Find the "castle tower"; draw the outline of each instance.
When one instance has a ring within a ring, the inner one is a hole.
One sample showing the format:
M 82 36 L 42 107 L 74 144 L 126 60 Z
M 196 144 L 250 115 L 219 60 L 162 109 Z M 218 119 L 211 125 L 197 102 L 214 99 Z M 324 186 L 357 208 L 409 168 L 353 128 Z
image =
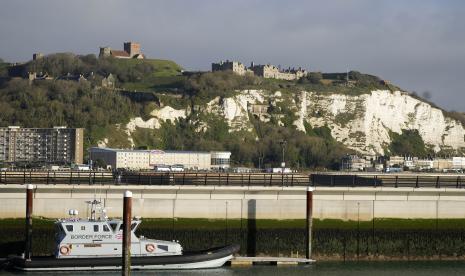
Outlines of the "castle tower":
M 44 57 L 44 54 L 39 52 L 40 53 L 34 53 L 33 56 L 33 60 L 38 60 Z
M 140 45 L 139 43 L 131 42 L 125 42 L 124 45 L 124 51 L 128 53 L 131 58 L 137 55 L 140 55 L 141 53 L 140 49 Z
M 111 55 L 111 51 L 110 47 L 100 47 L 99 57 L 101 58 L 104 57 L 109 57 Z

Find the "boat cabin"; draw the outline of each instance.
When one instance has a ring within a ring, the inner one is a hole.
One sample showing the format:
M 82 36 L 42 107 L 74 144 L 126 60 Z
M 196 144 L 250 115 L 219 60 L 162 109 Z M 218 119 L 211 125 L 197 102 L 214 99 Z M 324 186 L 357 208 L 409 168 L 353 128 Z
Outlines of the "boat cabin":
M 99 207 L 99 201 L 93 201 L 91 208 L 91 217 L 87 219 L 83 219 L 77 218 L 78 211 L 74 210 L 70 210 L 70 218 L 58 220 L 55 224 L 56 232 L 55 240 L 56 240 L 55 256 L 58 258 L 66 258 L 70 257 L 77 258 L 100 257 L 113 257 L 122 255 L 123 223 L 122 219 L 108 219 L 103 208 Z M 182 255 L 182 248 L 180 244 L 176 242 L 148 239 L 142 236 L 138 237 L 134 234 L 141 222 L 141 219 L 133 219 L 131 223 L 131 255 L 138 256 L 149 256 L 178 255 Z

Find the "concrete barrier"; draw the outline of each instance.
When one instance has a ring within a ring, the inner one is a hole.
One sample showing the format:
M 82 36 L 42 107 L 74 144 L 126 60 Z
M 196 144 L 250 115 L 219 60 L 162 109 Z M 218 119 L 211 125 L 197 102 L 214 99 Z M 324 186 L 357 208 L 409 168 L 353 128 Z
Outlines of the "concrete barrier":
M 94 199 L 102 200 L 106 207 L 109 216 L 122 217 L 122 198 L 125 190 L 131 190 L 133 194 L 133 215 L 149 218 L 182 218 L 233 219 L 246 218 L 269 219 L 305 219 L 305 187 L 207 186 L 122 186 L 106 185 L 102 186 L 76 185 L 37 185 L 34 190 L 34 215 L 51 218 L 66 217 L 69 209 L 77 209 L 84 217 L 89 212 L 85 201 Z M 465 218 L 465 190 L 452 188 L 431 189 L 423 188 L 339 188 L 317 187 L 314 194 L 314 217 L 318 219 L 369 220 L 373 218 L 402 218 L 406 219 L 437 218 Z M 0 185 L 0 218 L 25 217 L 25 185 Z

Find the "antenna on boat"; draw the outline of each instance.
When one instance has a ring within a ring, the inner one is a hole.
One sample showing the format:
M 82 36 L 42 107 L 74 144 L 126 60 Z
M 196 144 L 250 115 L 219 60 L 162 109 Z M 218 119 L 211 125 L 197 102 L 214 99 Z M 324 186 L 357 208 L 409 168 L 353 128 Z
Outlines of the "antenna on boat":
M 98 220 L 107 219 L 106 213 L 106 209 L 103 208 L 101 203 L 102 202 L 95 199 L 92 201 L 86 201 L 87 205 L 88 205 L 87 210 L 89 210 L 89 205 L 90 207 L 90 218 L 88 215 L 88 219 L 93 221 Z

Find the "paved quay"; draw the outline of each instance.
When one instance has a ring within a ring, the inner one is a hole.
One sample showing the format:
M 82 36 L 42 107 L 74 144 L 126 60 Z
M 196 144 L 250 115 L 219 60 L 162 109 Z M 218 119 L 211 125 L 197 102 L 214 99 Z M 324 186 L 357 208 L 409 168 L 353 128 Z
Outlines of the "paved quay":
M 43 217 L 56 218 L 67 216 L 68 209 L 76 209 L 85 216 L 87 210 L 86 200 L 101 199 L 106 206 L 109 216 L 121 216 L 122 196 L 125 190 L 132 190 L 134 215 L 149 218 L 193 218 L 224 219 L 227 215 L 228 219 L 305 219 L 305 187 L 234 186 L 150 185 L 127 186 L 121 185 L 56 185 L 36 185 L 34 191 L 34 215 Z M 449 188 L 413 188 L 401 187 L 397 188 L 377 187 L 316 187 L 314 195 L 314 218 L 319 219 L 368 220 L 375 218 L 421 218 L 425 219 L 444 218 L 465 218 L 465 189 Z M 10 184 L 0 186 L 0 218 L 24 218 L 25 206 L 25 185 Z

